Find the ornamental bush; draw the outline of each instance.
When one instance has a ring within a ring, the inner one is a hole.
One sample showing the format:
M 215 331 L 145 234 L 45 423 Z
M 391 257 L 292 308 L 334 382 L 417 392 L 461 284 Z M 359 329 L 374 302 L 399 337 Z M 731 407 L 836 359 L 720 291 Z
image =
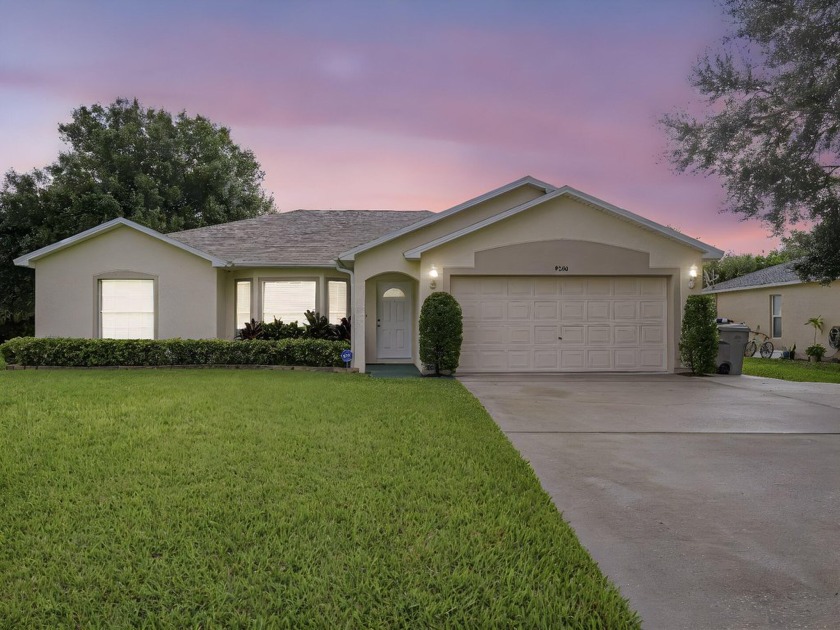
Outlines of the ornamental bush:
M 421 309 L 419 324 L 419 348 L 421 361 L 429 371 L 433 369 L 435 376 L 440 376 L 442 371 L 453 372 L 458 368 L 463 334 L 462 312 L 459 303 L 447 292 L 434 292 L 426 298 Z
M 716 372 L 719 336 L 716 320 L 716 306 L 714 297 L 707 295 L 690 295 L 686 303 L 682 323 L 681 336 L 679 346 L 681 360 L 686 367 L 690 368 L 693 374 L 704 374 Z
M 341 352 L 351 346 L 348 342 L 317 339 L 286 339 L 278 341 L 256 340 L 241 341 L 172 339 L 158 340 L 132 340 L 22 337 L 13 339 L 0 346 L 0 352 L 7 363 L 26 366 L 97 367 L 202 365 L 261 365 L 284 366 L 342 367 Z

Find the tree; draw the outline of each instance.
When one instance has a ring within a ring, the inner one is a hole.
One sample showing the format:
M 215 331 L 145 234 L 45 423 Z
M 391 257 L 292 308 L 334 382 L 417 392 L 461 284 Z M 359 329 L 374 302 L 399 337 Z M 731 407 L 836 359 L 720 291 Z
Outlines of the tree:
M 251 150 L 243 150 L 231 140 L 229 129 L 200 116 L 190 117 L 184 112 L 174 116 L 165 111 L 144 107 L 136 100 L 119 99 L 107 106 L 80 107 L 72 112 L 72 121 L 58 126 L 60 138 L 70 147 L 51 164 L 27 173 L 7 172 L 0 188 L 0 339 L 31 331 L 34 308 L 34 273 L 13 266 L 12 259 L 121 215 L 164 233 L 258 216 L 273 209 L 273 199 L 260 188 L 265 175 Z
M 727 192 L 727 210 L 765 222 L 776 234 L 804 219 L 814 226 L 795 268 L 802 278 L 827 283 L 840 276 L 840 106 L 840 3 L 835 0 L 723 0 L 724 11 L 734 20 L 734 32 L 723 40 L 721 51 L 701 57 L 690 77 L 691 83 L 705 99 L 706 111 L 701 120 L 686 112 L 675 112 L 660 119 L 671 141 L 668 157 L 678 173 L 688 171 L 719 175 Z
M 454 297 L 448 293 L 439 291 L 431 294 L 426 298 L 421 308 L 419 323 L 419 348 L 421 361 L 429 369 L 434 371 L 435 376 L 440 376 L 443 371 L 453 372 L 458 368 L 463 337 L 463 319 L 461 307 Z

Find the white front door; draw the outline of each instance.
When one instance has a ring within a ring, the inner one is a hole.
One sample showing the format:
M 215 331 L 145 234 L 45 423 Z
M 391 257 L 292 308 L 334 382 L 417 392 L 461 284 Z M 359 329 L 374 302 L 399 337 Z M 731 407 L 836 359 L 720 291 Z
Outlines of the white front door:
M 379 359 L 411 359 L 411 284 L 407 282 L 379 282 L 377 292 L 377 354 Z

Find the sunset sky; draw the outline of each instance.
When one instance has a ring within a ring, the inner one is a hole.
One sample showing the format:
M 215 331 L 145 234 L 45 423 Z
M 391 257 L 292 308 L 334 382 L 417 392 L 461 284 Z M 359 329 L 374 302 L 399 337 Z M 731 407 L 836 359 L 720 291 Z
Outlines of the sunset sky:
M 0 171 L 26 170 L 52 162 L 61 148 L 56 126 L 77 106 L 136 96 L 144 105 L 204 115 L 231 128 L 235 142 L 254 151 L 266 173 L 265 187 L 274 194 L 278 208 L 444 209 L 527 174 L 557 185 L 567 184 L 730 251 L 760 253 L 778 245 L 762 225 L 719 212 L 725 199 L 717 179 L 673 174 L 662 156 L 666 144 L 656 118 L 676 107 L 697 107 L 687 76 L 696 58 L 719 41 L 729 26 L 713 0 L 614 0 L 471 2 L 442 1 L 248 2 L 169 1 L 51 2 L 0 0 Z

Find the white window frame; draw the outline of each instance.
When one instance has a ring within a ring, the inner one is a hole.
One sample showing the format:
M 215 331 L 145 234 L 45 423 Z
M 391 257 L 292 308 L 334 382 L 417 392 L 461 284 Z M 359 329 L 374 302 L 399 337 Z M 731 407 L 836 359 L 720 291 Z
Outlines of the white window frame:
M 259 311 L 260 320 L 266 322 L 265 307 L 265 290 L 266 284 L 281 282 L 313 282 L 315 285 L 314 297 L 315 301 L 312 311 L 320 312 L 320 278 L 316 276 L 314 277 L 269 277 L 260 279 Z M 302 311 L 297 320 L 299 324 L 305 323 L 304 313 Z M 285 321 L 284 319 L 283 323 L 289 323 L 296 320 Z
M 350 313 L 350 284 L 348 280 L 343 278 L 328 278 L 326 280 L 326 302 L 325 315 L 329 318 L 331 323 L 336 324 L 341 322 L 332 322 L 330 316 L 333 309 L 330 299 L 330 293 L 329 288 L 331 283 L 335 282 L 344 284 L 346 289 L 346 296 L 345 303 L 343 306 L 344 315 L 341 317 L 348 317 Z
M 782 336 L 783 327 L 782 310 L 783 302 L 781 294 L 770 294 L 770 326 L 771 338 L 776 339 L 780 339 Z M 776 335 L 776 320 L 778 320 L 779 328 L 779 336 Z M 775 313 L 776 298 L 778 298 L 778 314 Z
M 247 321 L 249 322 L 256 317 L 254 317 L 254 282 L 252 278 L 238 278 L 234 280 L 234 328 L 236 335 L 244 326 L 244 322 L 238 321 L 238 318 L 240 310 L 238 290 L 240 283 L 249 283 L 249 297 L 248 311 L 249 315 Z
M 93 279 L 94 290 L 93 291 L 94 300 L 93 325 L 92 338 L 102 338 L 103 327 L 102 326 L 102 281 L 115 280 L 145 280 L 152 281 L 153 291 L 153 332 L 152 339 L 159 339 L 159 333 L 158 329 L 159 315 L 158 276 L 140 272 L 128 271 L 117 271 L 95 275 Z

